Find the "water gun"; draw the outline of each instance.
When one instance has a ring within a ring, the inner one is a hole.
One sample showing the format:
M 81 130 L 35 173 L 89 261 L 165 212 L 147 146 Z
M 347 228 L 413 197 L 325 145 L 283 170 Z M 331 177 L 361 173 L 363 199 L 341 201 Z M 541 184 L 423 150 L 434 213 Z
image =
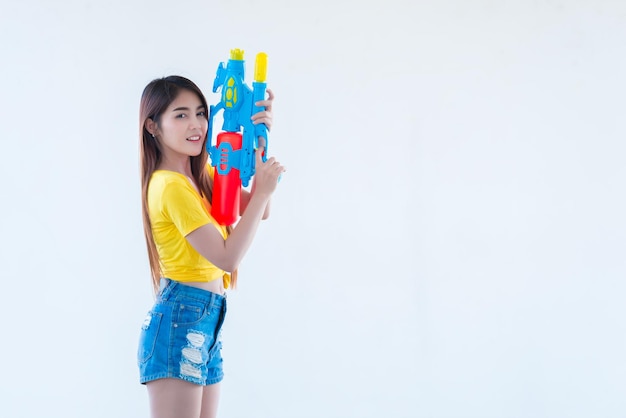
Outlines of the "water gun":
M 221 89 L 221 100 L 216 106 L 210 105 L 207 146 L 206 147 L 211 159 L 211 163 L 215 170 L 211 215 L 221 225 L 232 225 L 239 217 L 240 196 L 241 186 L 248 186 L 249 180 L 255 173 L 255 151 L 258 146 L 258 137 L 265 137 L 265 151 L 262 158 L 266 161 L 268 141 L 267 127 L 263 124 L 253 125 L 251 116 L 266 109 L 254 105 L 257 101 L 265 100 L 266 82 L 267 54 L 261 52 L 256 55 L 253 89 L 249 88 L 244 82 L 245 62 L 243 58 L 244 50 L 234 49 L 230 52 L 230 59 L 225 67 L 222 61 L 218 66 L 213 86 L 214 93 Z M 216 146 L 212 145 L 213 118 L 222 109 L 224 110 L 222 131 L 217 135 Z

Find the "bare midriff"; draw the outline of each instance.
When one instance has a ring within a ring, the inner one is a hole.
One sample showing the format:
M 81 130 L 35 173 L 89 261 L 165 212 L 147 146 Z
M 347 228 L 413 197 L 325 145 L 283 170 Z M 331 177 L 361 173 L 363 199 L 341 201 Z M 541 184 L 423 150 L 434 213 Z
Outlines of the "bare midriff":
M 188 286 L 197 288 L 209 291 L 216 294 L 223 295 L 225 292 L 223 281 L 220 277 L 219 279 L 213 280 L 209 282 L 181 282 L 181 284 Z

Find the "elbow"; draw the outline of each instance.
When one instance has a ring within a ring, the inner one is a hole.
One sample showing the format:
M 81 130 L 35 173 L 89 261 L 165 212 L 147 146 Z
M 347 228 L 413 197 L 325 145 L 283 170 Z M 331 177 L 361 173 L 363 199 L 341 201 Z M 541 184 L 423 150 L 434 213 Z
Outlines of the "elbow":
M 229 260 L 224 260 L 218 263 L 214 262 L 213 264 L 218 268 L 225 271 L 225 272 L 229 272 L 229 273 L 237 269 L 237 263 L 233 261 Z
M 225 272 L 231 273 L 236 270 L 237 270 L 238 266 L 239 265 L 232 263 L 234 264 L 228 264 L 223 267 L 222 266 L 222 270 L 227 271 Z
M 219 265 L 217 264 L 215 265 L 219 268 L 225 271 L 230 273 L 236 270 L 237 270 L 241 260 L 232 258 L 234 259 L 226 259 L 219 263 Z

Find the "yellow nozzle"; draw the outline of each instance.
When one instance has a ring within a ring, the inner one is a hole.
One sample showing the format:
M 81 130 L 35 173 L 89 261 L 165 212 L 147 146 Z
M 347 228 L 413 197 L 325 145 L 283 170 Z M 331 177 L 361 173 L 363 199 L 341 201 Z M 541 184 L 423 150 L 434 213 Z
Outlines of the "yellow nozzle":
M 244 51 L 240 49 L 232 49 L 230 52 L 230 59 L 237 60 L 243 60 L 244 58 Z
M 263 52 L 257 54 L 255 64 L 254 80 L 257 82 L 265 82 L 266 78 L 267 66 L 267 54 Z

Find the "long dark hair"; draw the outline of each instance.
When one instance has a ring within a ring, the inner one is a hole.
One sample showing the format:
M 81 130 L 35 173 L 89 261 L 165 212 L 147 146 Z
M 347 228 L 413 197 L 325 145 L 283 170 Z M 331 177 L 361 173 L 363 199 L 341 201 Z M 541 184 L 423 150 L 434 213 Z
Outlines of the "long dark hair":
M 149 118 L 158 126 L 162 115 L 170 104 L 177 98 L 181 91 L 185 90 L 196 94 L 208 113 L 209 107 L 203 93 L 192 81 L 180 76 L 169 76 L 151 81 L 145 88 L 142 94 L 140 104 L 140 163 L 142 194 L 142 212 L 145 238 L 146 240 L 152 280 L 155 293 L 158 291 L 161 274 L 159 257 L 152 232 L 147 199 L 148 187 L 152 175 L 161 162 L 162 154 L 159 143 L 146 128 L 146 123 Z M 211 203 L 212 197 L 213 182 L 206 169 L 208 158 L 208 154 L 206 150 L 206 141 L 211 139 L 206 137 L 203 142 L 204 146 L 200 155 L 190 157 L 192 176 L 202 195 Z M 238 272 L 234 271 L 231 276 L 231 287 L 235 287 Z M 228 233 L 232 232 L 229 226 Z

